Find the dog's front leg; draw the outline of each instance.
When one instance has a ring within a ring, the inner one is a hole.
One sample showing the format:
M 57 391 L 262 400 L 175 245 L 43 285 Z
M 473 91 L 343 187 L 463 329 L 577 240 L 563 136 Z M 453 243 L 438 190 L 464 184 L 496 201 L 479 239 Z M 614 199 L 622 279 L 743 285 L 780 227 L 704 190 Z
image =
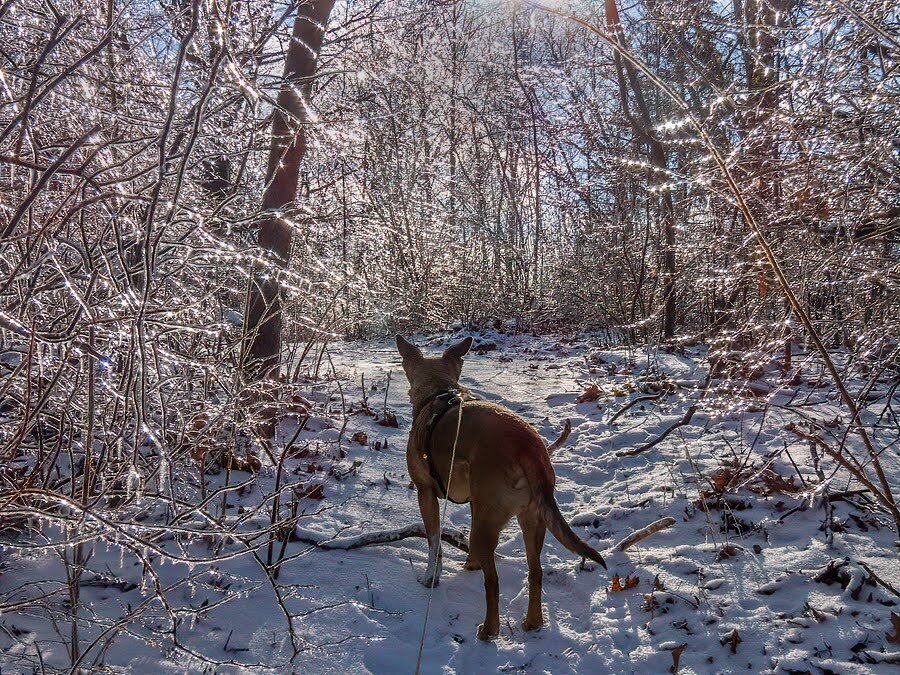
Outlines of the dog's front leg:
M 418 491 L 418 501 L 429 546 L 428 564 L 424 573 L 418 576 L 418 581 L 426 587 L 431 588 L 438 585 L 442 569 L 442 556 L 440 534 L 440 522 L 438 502 L 436 492 L 432 489 L 420 489 Z

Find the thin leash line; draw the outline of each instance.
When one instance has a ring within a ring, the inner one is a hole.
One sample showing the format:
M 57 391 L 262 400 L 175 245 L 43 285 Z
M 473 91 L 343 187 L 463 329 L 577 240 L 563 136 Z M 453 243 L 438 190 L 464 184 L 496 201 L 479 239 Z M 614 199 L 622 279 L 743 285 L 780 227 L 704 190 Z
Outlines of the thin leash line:
M 415 675 L 419 675 L 422 661 L 424 645 L 433 592 L 437 576 L 438 562 L 441 557 L 442 537 L 443 530 L 452 481 L 454 462 L 460 430 L 464 401 L 460 400 L 459 409 L 455 435 L 452 449 L 451 458 L 446 490 L 446 497 L 443 504 L 438 534 L 437 553 L 435 559 L 435 567 L 431 582 L 418 653 Z

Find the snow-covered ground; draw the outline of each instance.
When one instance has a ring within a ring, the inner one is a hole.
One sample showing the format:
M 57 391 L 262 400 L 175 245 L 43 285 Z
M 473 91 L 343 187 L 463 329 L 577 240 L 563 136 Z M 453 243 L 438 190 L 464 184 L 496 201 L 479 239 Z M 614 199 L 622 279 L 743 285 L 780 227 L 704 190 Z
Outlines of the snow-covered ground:
M 690 421 L 654 447 L 634 456 L 616 456 L 660 435 L 695 402 L 707 368 L 702 348 L 676 355 L 607 349 L 593 340 L 491 335 L 480 338 L 498 348 L 467 356 L 462 382 L 480 397 L 509 405 L 552 441 L 570 418 L 572 435 L 554 455 L 558 503 L 579 534 L 600 551 L 660 517 L 673 516 L 677 524 L 624 553 L 608 557 L 609 571 L 581 563 L 549 535 L 543 551 L 545 628 L 530 634 L 519 628 L 528 600 L 523 538 L 514 523 L 505 530 L 498 548 L 501 601 L 501 636 L 488 644 L 474 638 L 484 612 L 482 574 L 463 570 L 464 553 L 445 544 L 443 577 L 430 598 L 427 629 L 422 631 L 431 592 L 415 581 L 426 562 L 426 542 L 417 538 L 351 550 L 323 550 L 304 542 L 392 529 L 420 521 L 416 499 L 405 470 L 405 443 L 411 420 L 404 376 L 392 341 L 332 345 L 331 358 L 339 379 L 304 385 L 315 412 L 299 439 L 308 449 L 284 464 L 289 481 L 322 484 L 323 499 L 301 499 L 298 535 L 286 545 L 277 594 L 254 554 L 265 560 L 266 547 L 249 538 L 254 529 L 268 526 L 268 512 L 252 509 L 274 484 L 274 468 L 266 464 L 258 477 L 234 471 L 231 482 L 247 481 L 247 487 L 226 497 L 235 540 L 197 540 L 204 521 L 187 511 L 178 525 L 192 531 L 181 535 L 152 503 L 144 503 L 146 532 L 155 536 L 160 550 L 122 551 L 122 545 L 94 546 L 82 592 L 81 666 L 121 672 L 220 672 L 413 673 L 423 639 L 421 672 L 665 673 L 677 663 L 678 672 L 882 672 L 900 663 L 899 597 L 869 579 L 863 564 L 889 585 L 900 589 L 897 538 L 886 515 L 861 506 L 865 498 L 851 493 L 833 505 L 830 547 L 824 506 L 807 443 L 783 429 L 788 422 L 809 418 L 846 427 L 846 417 L 814 367 L 766 401 L 747 399 L 740 407 L 704 403 Z M 14 603 L 59 590 L 66 579 L 59 556 L 43 544 L 58 541 L 59 533 L 49 530 L 27 542 L 6 540 L 0 572 L 0 662 L 3 672 L 29 671 L 41 661 L 51 671 L 71 664 L 71 636 L 63 593 L 40 610 L 17 611 Z M 369 409 L 381 415 L 390 372 L 387 407 L 396 412 L 400 428 L 385 427 L 360 411 L 364 376 Z M 671 394 L 633 406 L 611 424 L 610 418 L 637 395 L 667 389 L 666 381 L 677 383 Z M 892 485 L 900 483 L 896 443 L 881 456 Z M 855 487 L 827 462 L 828 489 L 835 494 Z M 468 507 L 448 505 L 447 524 L 468 529 Z M 637 577 L 636 586 L 614 591 L 613 575 Z M 292 615 L 298 654 L 292 659 L 286 612 Z M 595 400 L 575 402 L 593 383 L 599 386 Z M 442 350 L 449 338 L 433 338 L 425 349 Z M 179 650 L 171 641 L 171 620 L 178 621 Z M 221 475 L 207 477 L 210 491 L 223 482 Z M 233 664 L 213 668 L 202 657 Z M 779 387 L 779 376 L 771 372 L 766 382 Z M 172 562 L 172 554 L 200 562 Z

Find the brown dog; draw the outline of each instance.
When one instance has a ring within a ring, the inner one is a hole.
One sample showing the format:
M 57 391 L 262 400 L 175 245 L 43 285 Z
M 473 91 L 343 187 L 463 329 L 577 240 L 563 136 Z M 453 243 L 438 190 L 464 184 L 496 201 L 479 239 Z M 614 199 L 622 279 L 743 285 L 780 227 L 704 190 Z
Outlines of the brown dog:
M 522 625 L 525 630 L 539 629 L 543 624 L 541 601 L 542 572 L 540 559 L 546 528 L 571 552 L 606 566 L 600 553 L 579 539 L 562 516 L 554 497 L 555 475 L 546 445 L 533 427 L 505 407 L 481 400 L 469 400 L 468 392 L 459 385 L 464 356 L 473 344 L 471 336 L 450 347 L 439 357 L 426 358 L 417 347 L 398 335 L 396 340 L 410 388 L 414 419 L 407 448 L 408 471 L 418 491 L 418 501 L 429 544 L 428 567 L 418 580 L 428 588 L 438 584 L 441 571 L 440 517 L 437 497 L 447 497 L 458 503 L 470 502 L 472 520 L 466 569 L 483 569 L 487 613 L 479 628 L 476 636 L 484 641 L 499 633 L 499 587 L 494 554 L 503 527 L 516 515 L 525 541 L 528 568 L 529 596 L 527 614 Z M 448 476 L 455 439 L 457 445 L 452 475 Z

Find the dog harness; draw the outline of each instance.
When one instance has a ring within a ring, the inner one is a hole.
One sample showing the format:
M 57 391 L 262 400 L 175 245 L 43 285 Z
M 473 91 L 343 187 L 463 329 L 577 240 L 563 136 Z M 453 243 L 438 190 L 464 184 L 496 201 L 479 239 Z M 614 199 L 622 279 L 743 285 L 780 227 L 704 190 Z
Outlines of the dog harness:
M 427 461 L 430 474 L 443 497 L 458 504 L 463 504 L 468 502 L 458 502 L 449 497 L 447 490 L 434 462 L 431 446 L 432 435 L 436 426 L 448 411 L 458 405 L 479 399 L 466 391 L 453 388 L 437 394 L 428 402 L 431 406 L 431 415 L 426 426 L 426 437 L 422 457 Z

